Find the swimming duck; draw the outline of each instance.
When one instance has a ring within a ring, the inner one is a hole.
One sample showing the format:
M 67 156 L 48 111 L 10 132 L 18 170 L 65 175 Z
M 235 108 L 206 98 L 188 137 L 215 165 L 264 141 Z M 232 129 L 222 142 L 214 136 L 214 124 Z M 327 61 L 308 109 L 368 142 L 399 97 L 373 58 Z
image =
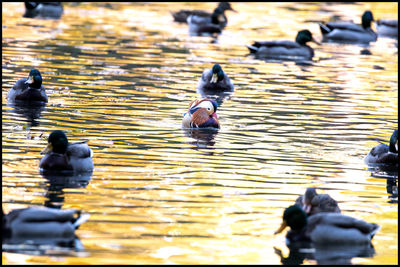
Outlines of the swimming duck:
M 223 10 L 220 8 L 216 8 L 210 17 L 203 17 L 194 15 L 190 15 L 187 20 L 189 27 L 189 34 L 192 36 L 213 36 L 217 35 L 221 33 L 223 28 L 225 27 L 226 23 Z
M 215 64 L 211 69 L 205 69 L 203 72 L 201 77 L 198 82 L 197 87 L 197 92 L 201 94 L 204 97 L 208 95 L 218 94 L 222 92 L 233 92 L 234 86 L 225 72 L 224 72 L 219 64 Z
M 181 10 L 177 12 L 173 12 L 172 15 L 174 18 L 174 20 L 178 22 L 187 23 L 187 21 L 188 17 L 192 15 L 200 17 L 211 18 L 211 13 L 205 11 L 199 10 Z M 227 18 L 224 13 L 226 10 L 230 10 L 236 12 L 231 6 L 229 2 L 220 2 L 217 7 L 221 9 L 223 12 L 222 11 L 223 20 L 225 25 L 223 26 L 225 27 L 227 23 Z
M 41 153 L 46 155 L 40 160 L 39 166 L 42 170 L 47 171 L 63 171 L 86 172 L 92 171 L 94 167 L 92 157 L 92 151 L 86 143 L 84 142 L 69 143 L 67 137 L 63 131 L 59 130 L 54 130 L 50 135 L 48 139 L 48 144 L 46 148 L 41 151 Z
M 308 30 L 300 30 L 297 35 L 295 41 L 281 40 L 255 42 L 251 45 L 246 45 L 252 55 L 253 53 L 257 59 L 304 59 L 311 60 L 314 55 L 314 50 L 309 46 L 306 43 L 311 41 L 320 44 L 320 43 L 313 38 L 311 32 Z
M 192 101 L 189 105 L 189 109 L 184 115 L 182 122 L 182 126 L 185 128 L 221 128 L 218 121 L 218 117 L 216 113 L 217 107 L 217 103 L 213 100 L 206 98 L 201 99 L 196 99 Z
M 392 134 L 389 143 L 389 145 L 383 143 L 378 145 L 371 149 L 371 150 L 364 159 L 365 164 L 381 163 L 391 165 L 398 165 L 398 131 L 399 130 L 395 129 Z
M 63 238 L 74 237 L 74 232 L 78 227 L 89 219 L 90 215 L 74 209 L 68 209 L 62 210 L 53 208 L 41 207 L 29 207 L 27 208 L 11 210 L 8 214 L 4 214 L 3 208 L 2 210 L 3 224 L 2 228 L 3 232 L 3 238 L 27 239 L 36 237 L 45 238 Z
M 288 226 L 291 228 L 286 237 L 289 243 L 308 240 L 317 245 L 350 244 L 364 244 L 369 243 L 380 227 L 374 223 L 369 223 L 343 214 L 330 212 L 323 212 L 309 216 L 297 205 L 293 205 L 285 209 L 283 216 L 283 221 L 281 227 L 274 233 L 276 234 L 280 233 Z
M 25 2 L 25 13 L 22 17 L 33 18 L 37 17 L 42 18 L 55 19 L 59 19 L 63 12 L 62 2 Z
M 381 19 L 376 22 L 377 24 L 377 31 L 379 36 L 385 36 L 394 38 L 398 38 L 398 20 L 382 19 Z
M 341 211 L 336 200 L 335 200 L 327 194 L 317 194 L 316 189 L 311 187 L 307 188 L 305 194 L 298 197 L 296 201 L 296 205 L 300 206 L 305 211 L 307 215 L 311 215 L 322 212 L 333 212 L 340 213 Z
M 371 28 L 371 22 L 374 21 L 373 15 L 371 11 L 365 11 L 362 16 L 362 25 L 357 25 L 352 22 L 341 21 L 335 22 L 330 22 L 325 25 L 319 22 L 320 27 L 323 37 L 323 41 L 330 41 L 348 43 L 366 43 L 373 42 L 377 40 L 377 35 Z
M 14 86 L 12 87 L 8 93 L 7 98 L 9 101 L 13 102 L 15 101 L 29 103 L 27 102 L 37 101 L 48 102 L 48 98 L 45 89 L 42 85 L 42 77 L 38 69 L 32 69 L 29 74 L 28 78 L 23 78 L 18 80 Z

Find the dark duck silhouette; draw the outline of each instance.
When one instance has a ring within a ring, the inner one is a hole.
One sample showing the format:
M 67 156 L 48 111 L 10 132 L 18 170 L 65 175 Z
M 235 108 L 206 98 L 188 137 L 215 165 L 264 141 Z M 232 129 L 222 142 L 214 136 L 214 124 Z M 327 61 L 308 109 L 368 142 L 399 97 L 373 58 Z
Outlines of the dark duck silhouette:
M 67 137 L 64 132 L 59 130 L 54 130 L 50 135 L 48 139 L 48 146 L 40 153 L 46 155 L 40 160 L 39 166 L 42 171 L 52 171 L 50 172 L 66 171 L 68 172 L 73 171 L 74 173 L 79 172 L 88 172 L 92 171 L 94 167 L 92 157 L 92 151 L 86 143 L 87 142 L 81 142 L 69 143 Z
M 309 30 L 300 30 L 297 35 L 295 41 L 283 40 L 261 41 L 256 41 L 251 45 L 246 45 L 252 55 L 253 53 L 257 59 L 281 59 L 296 60 L 300 59 L 311 60 L 314 55 L 314 49 L 307 45 L 307 42 L 314 42 L 320 44 L 317 40 L 315 40 Z
M 60 19 L 63 13 L 63 7 L 61 2 L 24 2 L 25 4 L 25 12 L 23 16 L 23 17 L 32 18 L 36 18 L 54 19 Z
M 185 128 L 220 128 L 218 117 L 216 113 L 217 109 L 217 103 L 213 100 L 206 98 L 201 99 L 196 99 L 192 101 L 189 105 L 189 109 L 184 115 L 182 122 L 182 126 Z
M 177 12 L 172 12 L 172 17 L 173 15 L 175 22 L 187 23 L 187 21 L 188 17 L 192 15 L 200 17 L 212 19 L 211 18 L 212 13 L 206 11 L 200 10 L 181 10 Z M 229 10 L 236 12 L 231 6 L 229 2 L 220 2 L 217 7 L 218 8 L 222 9 L 222 13 L 223 19 L 221 19 L 221 23 L 223 20 L 225 25 L 222 27 L 225 27 L 228 21 L 226 17 L 224 11 Z
M 201 78 L 199 80 L 197 86 L 197 92 L 204 97 L 211 95 L 217 95 L 223 92 L 233 92 L 234 86 L 225 72 L 224 72 L 219 64 L 215 64 L 211 69 L 205 69 L 202 74 Z
M 223 10 L 220 8 L 216 8 L 210 17 L 203 17 L 194 15 L 190 15 L 187 20 L 189 28 L 189 32 L 190 36 L 215 36 L 221 33 L 223 29 L 226 25 L 226 20 L 224 16 Z
M 9 90 L 7 97 L 8 101 L 13 102 L 25 103 L 40 102 L 47 103 L 48 99 L 45 89 L 42 85 L 42 77 L 38 69 L 32 69 L 29 74 L 28 78 L 23 78 L 18 80 L 14 86 Z
M 385 144 L 382 143 L 372 148 L 371 150 L 364 159 L 364 162 L 368 165 L 378 163 L 376 164 L 381 164 L 390 165 L 396 167 L 398 166 L 398 131 L 399 130 L 395 129 L 392 134 L 389 143 L 389 145 Z
M 371 28 L 371 22 L 374 21 L 373 15 L 371 11 L 365 11 L 363 14 L 361 19 L 362 21 L 361 25 L 354 24 L 353 22 L 346 21 L 330 22 L 326 24 L 319 23 L 321 32 L 323 36 L 323 41 L 329 41 L 347 43 L 366 43 L 373 42 L 377 40 L 377 35 Z
M 82 212 L 74 209 L 70 209 L 62 210 L 53 208 L 41 207 L 29 207 L 27 208 L 11 210 L 8 214 L 5 214 L 2 208 L 2 222 L 3 238 L 18 239 L 41 238 L 62 238 L 73 237 L 75 230 L 89 218 L 89 214 L 82 214 Z
M 340 213 L 326 212 L 322 212 L 309 216 L 297 205 L 293 205 L 287 208 L 286 208 L 283 214 L 283 221 L 281 227 L 274 233 L 276 234 L 281 233 L 287 226 L 291 227 L 286 236 L 288 244 L 295 242 L 304 241 L 310 241 L 316 245 L 325 245 L 323 246 L 334 245 L 369 244 L 376 232 L 380 229 L 379 225 L 354 218 Z
M 316 189 L 311 187 L 306 189 L 306 191 L 304 195 L 299 196 L 295 203 L 305 211 L 307 215 L 311 215 L 322 212 L 333 212 L 340 213 L 341 211 L 336 200 L 335 200 L 327 194 L 317 194 Z

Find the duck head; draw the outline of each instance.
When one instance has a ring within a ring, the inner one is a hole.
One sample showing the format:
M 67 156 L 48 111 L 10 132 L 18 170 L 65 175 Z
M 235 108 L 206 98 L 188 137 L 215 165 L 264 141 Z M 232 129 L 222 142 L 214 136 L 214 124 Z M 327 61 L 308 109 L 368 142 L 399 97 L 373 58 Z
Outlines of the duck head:
M 63 131 L 59 130 L 54 130 L 50 135 L 48 139 L 48 143 L 47 147 L 42 150 L 40 154 L 46 154 L 52 152 L 62 154 L 66 153 L 68 145 L 68 141 L 67 137 Z
M 221 81 L 224 77 L 224 73 L 220 65 L 219 64 L 215 64 L 212 69 L 212 79 L 211 77 L 210 83 L 215 83 Z
M 393 133 L 390 139 L 389 150 L 390 152 L 394 153 L 398 153 L 398 131 L 396 128 Z
M 24 83 L 29 84 L 30 87 L 35 88 L 41 88 L 42 82 L 42 77 L 38 69 L 32 69 L 29 74 L 27 81 Z
M 280 227 L 274 234 L 278 234 L 280 233 L 288 226 L 293 230 L 295 231 L 299 231 L 304 228 L 307 224 L 307 216 L 305 212 L 298 206 L 297 205 L 293 205 L 287 208 L 286 208 L 283 214 L 283 221 Z
M 224 15 L 224 10 L 219 7 L 217 7 L 214 11 L 211 16 L 211 23 L 214 24 L 218 24 L 216 25 L 222 24 L 226 22 L 226 19 Z
M 229 10 L 236 12 L 238 12 L 232 8 L 229 2 L 220 2 L 218 6 L 220 8 L 224 11 Z
M 317 196 L 316 190 L 317 189 L 309 187 L 311 188 L 307 188 L 303 199 L 303 205 L 302 209 L 304 210 L 306 214 L 309 214 L 311 212 L 312 206 L 312 201 L 315 196 Z
M 303 30 L 299 31 L 296 37 L 296 42 L 302 45 L 304 45 L 308 42 L 314 42 L 319 45 L 321 45 L 322 44 L 315 39 L 314 39 L 310 31 L 308 30 Z
M 365 30 L 366 29 L 371 27 L 371 22 L 374 21 L 373 15 L 371 11 L 365 11 L 362 16 L 362 26 Z
M 209 128 L 207 127 L 215 128 L 219 128 L 218 117 L 216 113 L 217 107 L 217 103 L 213 100 L 206 98 L 202 99 L 196 99 L 192 101 L 189 105 L 189 109 L 184 115 L 182 123 L 183 127 L 188 128 Z

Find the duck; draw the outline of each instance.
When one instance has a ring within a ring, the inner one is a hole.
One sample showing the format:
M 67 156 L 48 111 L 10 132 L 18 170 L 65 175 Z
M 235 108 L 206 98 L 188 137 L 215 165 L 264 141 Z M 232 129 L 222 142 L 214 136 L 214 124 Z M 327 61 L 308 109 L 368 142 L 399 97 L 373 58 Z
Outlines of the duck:
M 205 69 L 202 74 L 198 82 L 196 89 L 198 93 L 205 97 L 209 95 L 217 95 L 223 92 L 234 92 L 234 86 L 227 74 L 223 71 L 222 67 L 218 64 L 214 64 L 211 69 Z
M 42 77 L 40 71 L 37 69 L 32 69 L 29 74 L 28 78 L 23 78 L 18 80 L 15 84 L 10 90 L 7 95 L 7 100 L 10 102 L 15 102 L 30 103 L 34 102 L 39 103 L 39 102 L 46 103 L 48 102 L 48 97 L 45 91 L 45 89 L 42 85 Z
M 375 23 L 377 24 L 377 28 L 378 36 L 383 36 L 387 37 L 398 38 L 398 20 L 390 19 L 380 19 Z
M 310 187 L 306 189 L 306 191 L 304 195 L 299 196 L 295 203 L 297 205 L 301 207 L 305 211 L 307 215 L 311 215 L 322 212 L 327 212 L 342 213 L 338 205 L 337 201 L 327 194 L 317 194 L 316 188 Z
M 25 12 L 23 16 L 23 17 L 30 18 L 36 18 L 54 19 L 60 19 L 63 13 L 63 7 L 61 2 L 24 2 L 25 4 Z
M 364 161 L 367 165 L 376 163 L 389 165 L 398 166 L 398 129 L 395 129 L 392 134 L 390 138 L 389 145 L 385 144 L 382 143 L 372 148 L 371 150 L 364 159 Z
M 209 18 L 211 18 L 212 13 L 206 11 L 200 10 L 179 10 L 181 11 L 171 13 L 174 19 L 174 21 L 183 23 L 187 23 L 187 21 L 188 17 L 192 15 L 200 17 Z M 222 13 L 223 19 L 225 26 L 224 24 L 224 28 L 228 22 L 224 12 L 227 10 L 230 10 L 234 12 L 238 12 L 232 8 L 229 2 L 220 2 L 216 8 L 220 8 L 223 12 Z
M 6 214 L 2 211 L 2 219 L 3 223 L 2 227 L 3 233 L 2 232 L 3 238 L 16 239 L 43 238 L 66 238 L 70 237 L 73 238 L 75 230 L 81 225 L 89 219 L 90 215 L 81 211 L 74 209 L 59 209 L 53 208 L 32 206 L 27 208 L 15 209 Z
M 73 171 L 74 173 L 81 172 L 88 172 L 92 171 L 94 167 L 92 157 L 93 153 L 86 142 L 81 142 L 69 143 L 67 137 L 63 131 L 59 130 L 54 130 L 49 136 L 48 141 L 48 145 L 41 152 L 41 154 L 45 154 L 44 157 L 40 160 L 39 167 L 42 171 L 49 171 L 53 172 L 66 171 L 68 172 Z
M 300 59 L 311 60 L 314 55 L 314 49 L 307 45 L 307 42 L 314 42 L 320 45 L 320 42 L 313 38 L 312 33 L 308 30 L 302 30 L 297 33 L 295 41 L 283 40 L 261 41 L 257 41 L 250 45 L 246 45 L 249 50 L 251 54 L 255 55 L 256 58 L 261 59 L 286 59 L 290 60 L 292 59 L 296 60 Z
M 287 208 L 286 208 L 283 214 L 283 221 L 279 229 L 273 234 L 280 234 L 287 226 L 291 227 L 286 236 L 287 242 L 288 243 L 303 241 L 309 241 L 316 245 L 336 245 L 340 244 L 345 245 L 355 244 L 353 245 L 369 244 L 376 233 L 381 228 L 378 224 L 366 222 L 366 221 L 354 218 L 350 216 L 339 213 L 329 212 L 322 212 L 309 216 L 297 205 L 293 205 Z
M 217 104 L 214 100 L 207 98 L 200 99 L 196 99 L 190 102 L 188 111 L 184 115 L 182 122 L 183 128 L 216 128 L 216 129 L 220 128 L 217 113 L 216 114 L 217 108 Z
M 330 22 L 326 24 L 319 23 L 320 29 L 323 36 L 323 41 L 329 41 L 347 43 L 364 43 L 375 42 L 377 39 L 377 35 L 371 28 L 371 22 L 374 21 L 372 12 L 368 10 L 364 12 L 361 19 L 363 24 L 359 25 L 352 23 L 354 22 L 342 21 L 334 22 Z
M 216 36 L 221 33 L 223 28 L 225 27 L 226 23 L 223 10 L 220 8 L 216 8 L 210 17 L 203 17 L 194 15 L 190 15 L 187 19 L 187 21 L 189 28 L 189 36 Z

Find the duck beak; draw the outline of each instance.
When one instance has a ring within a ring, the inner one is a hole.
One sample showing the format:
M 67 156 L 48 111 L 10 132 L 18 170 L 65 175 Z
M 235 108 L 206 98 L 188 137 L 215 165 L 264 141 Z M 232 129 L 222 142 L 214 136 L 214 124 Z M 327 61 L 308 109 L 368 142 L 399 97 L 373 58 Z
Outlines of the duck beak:
M 283 221 L 280 227 L 277 231 L 274 232 L 274 235 L 281 233 L 287 226 L 287 225 L 286 221 Z
M 313 37 L 311 41 L 319 45 L 321 45 L 321 42 L 318 41 L 314 38 Z
M 217 74 L 214 73 L 212 76 L 210 83 L 211 82 L 212 83 L 216 83 L 218 81 L 218 77 Z
M 53 149 L 52 145 L 51 143 L 47 143 L 49 144 L 39 153 L 42 154 L 46 154 L 52 151 Z
M 34 81 L 34 80 L 33 76 L 29 76 L 27 81 L 24 83 L 28 84 L 32 84 Z

